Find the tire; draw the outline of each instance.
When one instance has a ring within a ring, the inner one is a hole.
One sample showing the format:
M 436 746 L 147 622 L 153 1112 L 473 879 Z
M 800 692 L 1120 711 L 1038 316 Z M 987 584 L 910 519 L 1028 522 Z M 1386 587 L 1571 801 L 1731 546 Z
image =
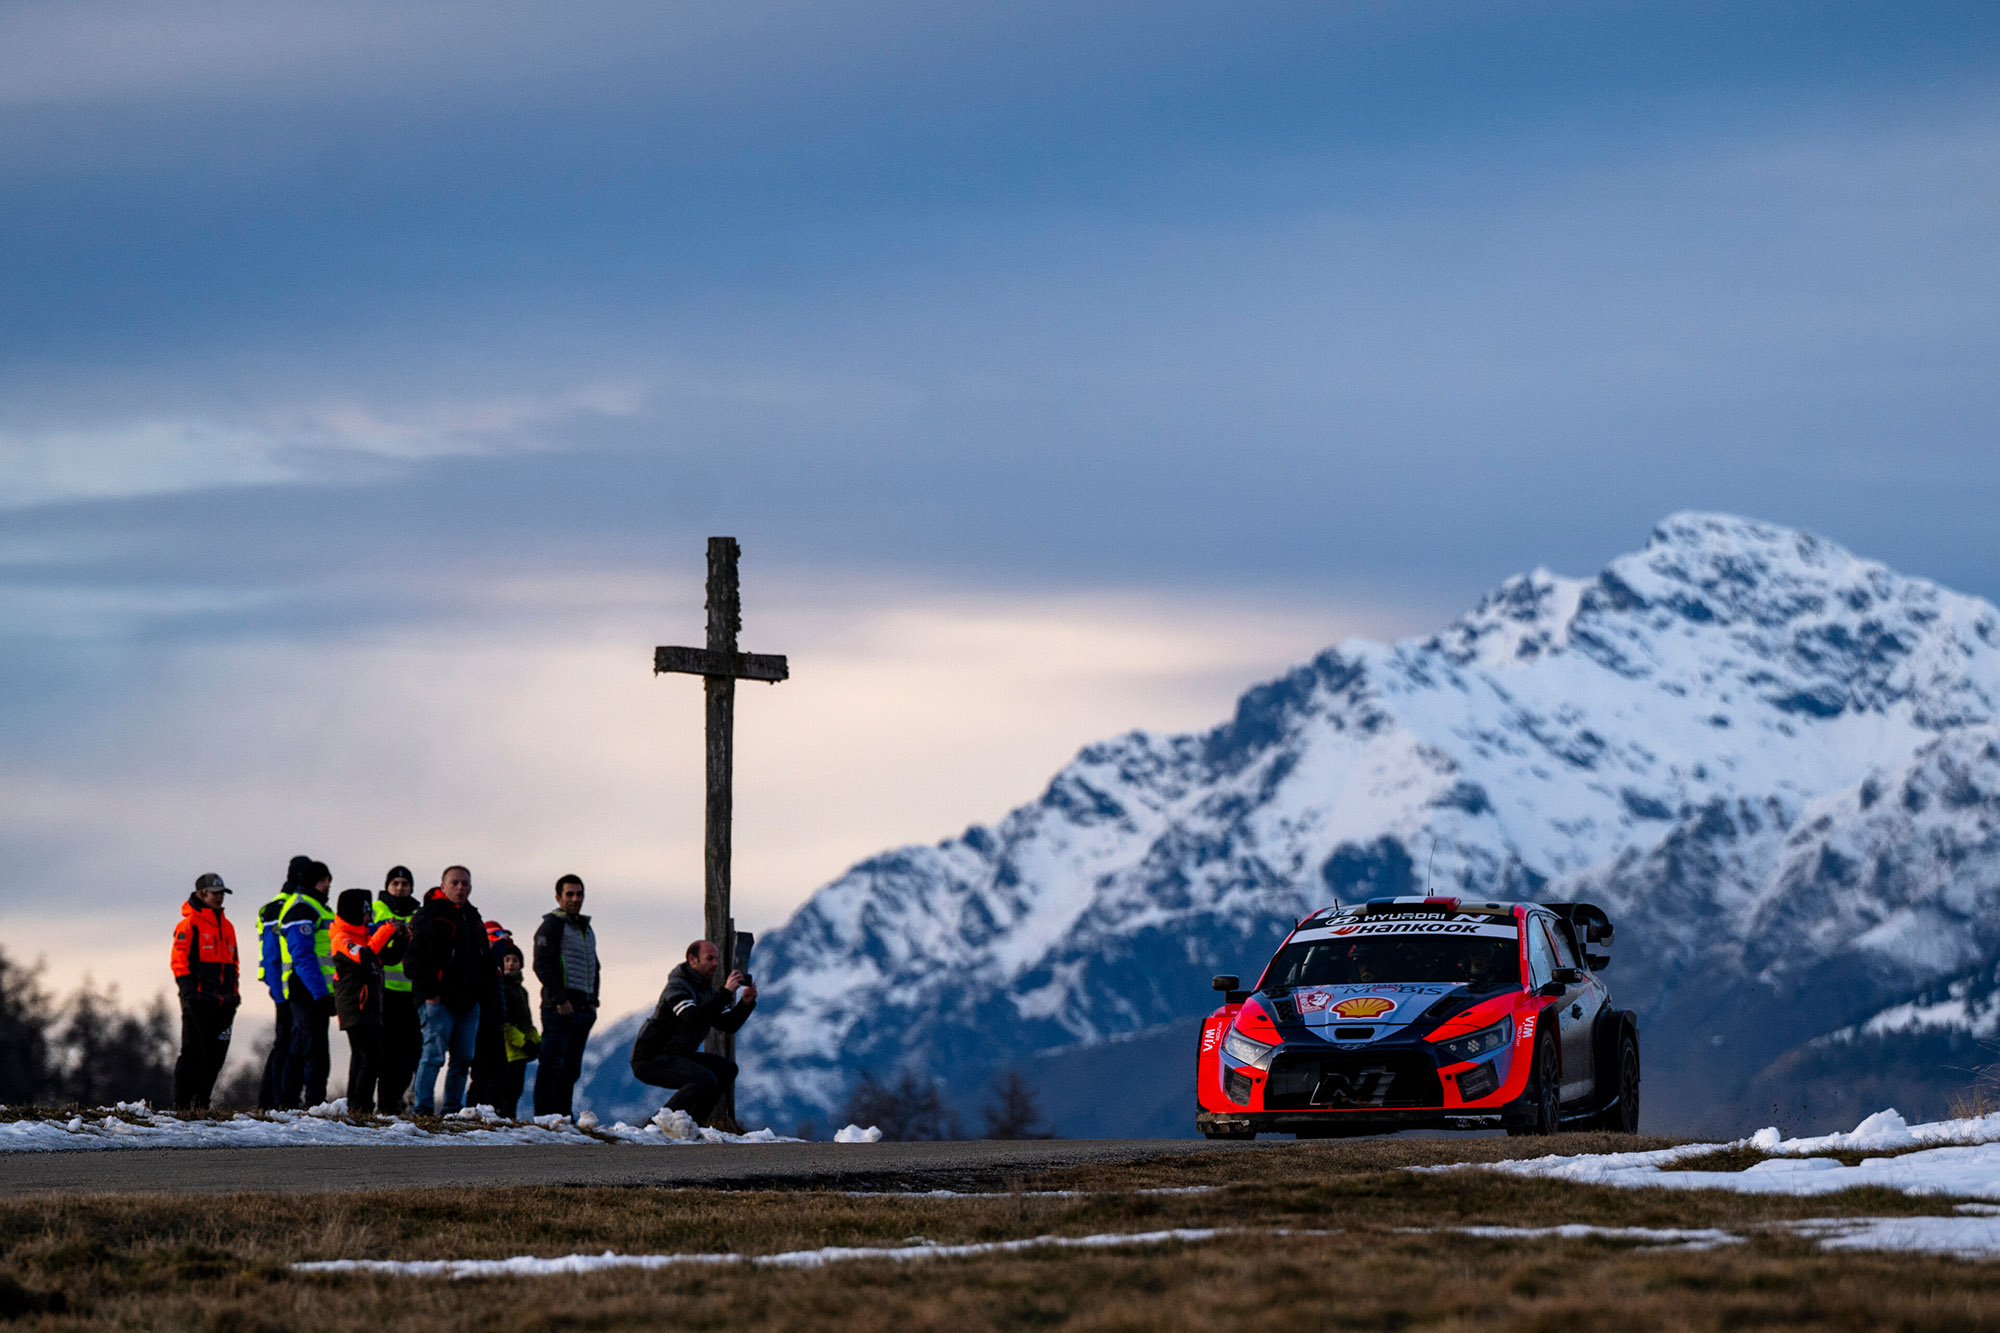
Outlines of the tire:
M 1506 1128 L 1509 1136 L 1546 1136 L 1556 1133 L 1559 1125 L 1560 1085 L 1556 1069 L 1557 1057 L 1553 1036 L 1545 1033 L 1538 1040 L 1528 1086 L 1514 1106 L 1515 1115 L 1508 1117 Z
M 1640 1059 L 1636 1042 L 1628 1031 L 1621 1035 L 1618 1044 L 1616 1083 L 1612 1091 L 1616 1098 L 1615 1103 L 1608 1106 L 1593 1119 L 1593 1128 L 1614 1133 L 1637 1134 L 1640 1105 Z

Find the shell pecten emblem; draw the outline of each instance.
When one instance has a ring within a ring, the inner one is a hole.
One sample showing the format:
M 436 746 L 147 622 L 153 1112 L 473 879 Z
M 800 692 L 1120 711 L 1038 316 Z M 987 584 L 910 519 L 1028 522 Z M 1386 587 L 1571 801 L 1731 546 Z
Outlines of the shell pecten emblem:
M 1332 1006 L 1332 1012 L 1339 1017 L 1354 1019 L 1372 1019 L 1380 1017 L 1397 1007 L 1394 1000 L 1377 996 L 1364 996 L 1344 1000 Z

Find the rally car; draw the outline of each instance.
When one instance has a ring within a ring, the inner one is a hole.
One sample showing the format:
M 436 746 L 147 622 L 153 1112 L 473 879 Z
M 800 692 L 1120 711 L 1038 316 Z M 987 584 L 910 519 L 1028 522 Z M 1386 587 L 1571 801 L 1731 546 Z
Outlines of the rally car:
M 1608 989 L 1596 974 L 1608 965 L 1614 926 L 1599 907 L 1583 903 L 1470 902 L 1450 897 L 1392 897 L 1319 911 L 1301 921 L 1270 961 L 1254 991 L 1241 991 L 1235 975 L 1213 978 L 1226 1001 L 1203 1025 L 1197 1059 L 1197 1126 L 1210 1138 L 1251 1138 L 1261 1131 L 1327 1138 L 1408 1128 L 1505 1128 L 1512 1134 L 1548 1134 L 1567 1127 L 1637 1132 L 1641 1067 L 1636 1016 L 1612 1007 Z

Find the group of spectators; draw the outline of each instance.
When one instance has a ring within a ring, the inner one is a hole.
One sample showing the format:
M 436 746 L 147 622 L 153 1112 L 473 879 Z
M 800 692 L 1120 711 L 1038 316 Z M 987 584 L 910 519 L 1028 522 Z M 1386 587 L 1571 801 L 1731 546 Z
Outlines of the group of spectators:
M 346 1094 L 349 1114 L 399 1115 L 407 1098 L 416 1116 L 447 1115 L 473 1104 L 515 1119 L 530 1062 L 539 1060 L 533 1114 L 572 1116 L 574 1088 L 600 1001 L 597 945 L 580 876 L 564 875 L 555 884 L 556 907 L 542 918 L 534 934 L 532 968 L 540 987 L 539 1031 L 524 979 L 527 961 L 509 931 L 471 905 L 471 871 L 455 864 L 420 898 L 408 868 L 392 866 L 379 893 L 347 888 L 332 900 L 332 873 L 325 863 L 300 855 L 291 860 L 284 886 L 257 910 L 258 975 L 275 1007 L 275 1038 L 263 1071 L 258 1103 L 265 1110 L 308 1108 L 325 1102 L 330 1070 L 329 1025 L 337 1020 L 351 1047 Z M 670 1135 L 689 1137 L 733 1085 L 735 1063 L 699 1049 L 711 1029 L 736 1032 L 755 1005 L 756 986 L 739 971 L 716 984 L 720 952 L 706 940 L 691 944 L 635 1042 L 631 1062 L 635 1078 L 676 1092 L 655 1119 Z M 175 932 L 171 962 L 181 999 L 182 1043 L 174 1077 L 175 1110 L 206 1110 L 229 1048 L 240 997 L 237 939 L 222 900 L 232 892 L 218 874 L 198 878 Z
M 565 874 L 555 885 L 556 907 L 537 925 L 533 968 L 542 990 L 539 1031 L 525 982 L 526 959 L 509 931 L 471 904 L 471 871 L 454 865 L 420 898 L 409 868 L 392 866 L 379 893 L 350 888 L 332 899 L 332 873 L 322 861 L 294 856 L 284 886 L 257 910 L 258 974 L 275 1008 L 275 1034 L 259 1088 L 260 1109 L 293 1109 L 325 1102 L 330 1071 L 329 1028 L 336 1021 L 350 1043 L 346 1104 L 351 1114 L 399 1114 L 408 1098 L 415 1115 L 450 1114 L 471 1103 L 516 1117 L 529 1063 L 540 1059 L 533 1113 L 569 1115 L 586 1040 L 596 1017 L 600 992 L 597 948 L 580 877 Z M 240 1000 L 236 936 L 222 904 L 230 890 L 218 874 L 200 876 L 174 936 L 173 967 L 182 1002 L 182 1047 L 175 1073 L 175 1109 L 205 1109 L 227 1053 Z

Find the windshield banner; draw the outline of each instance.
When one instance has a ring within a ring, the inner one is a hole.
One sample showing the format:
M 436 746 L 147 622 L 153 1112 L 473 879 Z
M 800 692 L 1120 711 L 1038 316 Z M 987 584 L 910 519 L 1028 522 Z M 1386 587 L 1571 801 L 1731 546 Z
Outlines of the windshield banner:
M 1291 938 L 1294 943 L 1388 935 L 1463 936 L 1518 939 L 1518 925 L 1514 922 L 1497 923 L 1490 920 L 1445 920 L 1388 918 L 1299 931 Z

